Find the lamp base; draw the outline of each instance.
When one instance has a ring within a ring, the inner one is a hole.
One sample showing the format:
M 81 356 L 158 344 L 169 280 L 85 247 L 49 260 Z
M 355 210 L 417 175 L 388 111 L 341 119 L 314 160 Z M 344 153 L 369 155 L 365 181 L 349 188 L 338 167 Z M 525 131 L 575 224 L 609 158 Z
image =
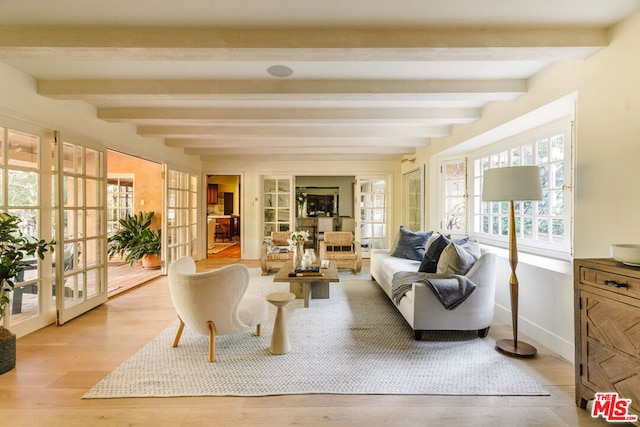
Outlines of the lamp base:
M 508 355 L 520 357 L 532 357 L 537 353 L 537 349 L 531 345 L 521 341 L 517 341 L 517 345 L 516 346 L 513 339 L 503 339 L 496 341 L 496 349 Z

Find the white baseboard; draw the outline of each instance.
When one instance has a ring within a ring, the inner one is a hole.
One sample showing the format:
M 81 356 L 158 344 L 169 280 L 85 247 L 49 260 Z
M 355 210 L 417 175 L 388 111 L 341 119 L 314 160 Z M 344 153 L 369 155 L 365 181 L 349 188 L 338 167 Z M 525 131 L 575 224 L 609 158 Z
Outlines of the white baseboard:
M 571 341 L 557 335 L 524 318 L 519 317 L 518 332 L 526 335 L 557 354 L 564 359 L 573 364 L 575 363 L 575 347 L 572 336 Z M 494 318 L 511 326 L 511 310 L 496 303 L 495 307 Z

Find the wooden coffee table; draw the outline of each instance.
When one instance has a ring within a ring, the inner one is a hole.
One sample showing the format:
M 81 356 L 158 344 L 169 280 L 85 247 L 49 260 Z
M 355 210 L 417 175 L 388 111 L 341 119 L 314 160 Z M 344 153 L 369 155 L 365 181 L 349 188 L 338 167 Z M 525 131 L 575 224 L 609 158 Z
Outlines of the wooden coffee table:
M 295 298 L 304 298 L 304 307 L 309 307 L 309 302 L 310 298 L 329 298 L 329 282 L 339 282 L 338 270 L 336 262 L 331 261 L 328 268 L 320 269 L 322 276 L 314 275 L 306 275 L 289 277 L 289 275 L 293 270 L 293 266 L 291 262 L 285 262 L 277 273 L 274 278 L 274 282 L 289 282 L 290 286 L 290 292 L 297 296 Z

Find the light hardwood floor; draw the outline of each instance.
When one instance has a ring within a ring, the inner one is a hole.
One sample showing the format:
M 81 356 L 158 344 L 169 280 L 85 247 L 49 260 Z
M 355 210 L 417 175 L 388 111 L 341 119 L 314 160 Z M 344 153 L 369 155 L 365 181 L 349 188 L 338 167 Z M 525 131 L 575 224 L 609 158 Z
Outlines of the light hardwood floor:
M 401 426 L 602 426 L 607 424 L 603 419 L 592 419 L 587 412 L 574 406 L 573 366 L 541 346 L 539 355 L 533 359 L 512 361 L 551 391 L 550 397 L 355 395 L 305 395 L 258 397 L 203 397 L 108 399 L 82 400 L 81 396 L 95 384 L 168 326 L 176 317 L 170 300 L 166 278 L 162 277 L 145 285 L 119 295 L 103 305 L 61 327 L 51 326 L 19 339 L 17 368 L 0 376 L 0 425 L 13 426 L 260 426 Z M 199 263 L 197 267 L 201 270 L 241 261 L 236 259 L 217 257 Z M 509 336 L 510 330 L 505 324 L 496 324 L 491 329 L 488 341 Z M 242 262 L 249 267 L 259 267 L 259 261 Z

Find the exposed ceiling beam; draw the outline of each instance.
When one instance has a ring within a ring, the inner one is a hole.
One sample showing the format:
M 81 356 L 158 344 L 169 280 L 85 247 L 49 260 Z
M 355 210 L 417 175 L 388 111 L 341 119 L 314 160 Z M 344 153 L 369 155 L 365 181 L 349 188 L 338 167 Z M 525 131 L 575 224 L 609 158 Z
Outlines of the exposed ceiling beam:
M 319 137 L 348 138 L 385 137 L 396 138 L 400 137 L 417 138 L 442 137 L 450 134 L 450 126 L 416 126 L 412 125 L 396 126 L 374 126 L 370 125 L 336 126 L 308 125 L 287 125 L 283 126 L 264 126 L 260 127 L 254 126 L 138 126 L 138 135 L 149 137 L 178 138 L 201 138 L 205 137 L 212 138 L 218 137 L 225 138 L 231 137 L 248 139 L 253 138 L 275 137 L 290 138 Z
M 297 138 L 265 137 L 257 140 L 255 139 L 248 140 L 244 138 L 169 138 L 165 139 L 165 145 L 169 147 L 180 148 L 189 148 L 193 149 L 202 148 L 247 148 L 251 149 L 256 148 L 281 147 L 304 147 L 306 146 L 327 148 L 342 147 L 350 145 L 360 147 L 424 147 L 428 146 L 430 142 L 428 138 L 382 138 L 378 137 L 346 138 L 329 138 L 313 137 Z
M 210 162 L 214 161 L 221 162 L 245 162 L 253 160 L 263 160 L 267 158 L 278 161 L 288 161 L 299 162 L 302 158 L 306 161 L 329 161 L 333 163 L 346 162 L 379 161 L 400 161 L 405 154 L 385 154 L 369 153 L 363 150 L 359 153 L 347 154 L 343 153 L 339 154 L 326 153 L 322 154 L 313 154 L 305 153 L 301 154 L 283 153 L 269 157 L 272 154 L 256 154 L 250 151 L 243 152 L 242 154 L 233 155 L 216 153 L 211 155 L 199 155 L 202 162 Z M 415 153 L 407 153 L 411 155 Z
M 480 118 L 480 109 L 476 108 L 365 108 L 359 109 L 349 108 L 206 108 L 98 108 L 98 118 L 112 122 L 134 123 L 139 125 L 170 124 L 221 124 L 237 122 L 244 124 L 264 124 L 272 122 L 281 123 L 297 123 L 302 122 L 315 124 L 322 123 L 337 124 L 371 122 L 379 123 L 412 124 L 427 124 L 470 123 Z
M 432 28 L 424 29 L 357 29 L 315 28 L 249 29 L 171 28 L 75 27 L 0 27 L 0 58 L 27 59 L 161 60 L 262 61 L 280 60 L 305 61 L 351 60 L 355 57 L 381 61 L 440 60 L 499 60 L 538 59 L 551 60 L 584 58 L 607 45 L 608 37 L 605 29 L 573 28 L 545 28 L 515 29 L 511 28 L 457 29 Z
M 302 155 L 306 154 L 313 155 L 328 155 L 326 147 L 304 146 L 301 145 L 296 147 L 275 147 L 253 148 L 250 153 L 241 148 L 185 148 L 185 153 L 191 155 L 205 156 L 224 155 L 241 155 L 245 154 L 267 156 L 277 156 L 285 154 L 294 155 Z M 415 153 L 415 149 L 410 147 L 366 147 L 366 154 L 398 155 L 411 154 Z M 363 147 L 335 147 L 330 152 L 331 155 L 337 155 L 352 154 L 354 155 L 363 154 Z
M 170 96 L 174 100 L 194 100 L 223 98 L 228 99 L 284 99 L 333 97 L 340 95 L 345 99 L 393 99 L 399 97 L 411 100 L 446 99 L 467 99 L 502 100 L 506 97 L 517 97 L 527 90 L 527 82 L 523 79 L 506 79 L 502 80 L 288 80 L 284 81 L 268 80 L 74 80 L 67 81 L 49 80 L 41 80 L 37 82 L 38 94 L 57 99 L 119 99 L 123 100 L 160 99 Z

